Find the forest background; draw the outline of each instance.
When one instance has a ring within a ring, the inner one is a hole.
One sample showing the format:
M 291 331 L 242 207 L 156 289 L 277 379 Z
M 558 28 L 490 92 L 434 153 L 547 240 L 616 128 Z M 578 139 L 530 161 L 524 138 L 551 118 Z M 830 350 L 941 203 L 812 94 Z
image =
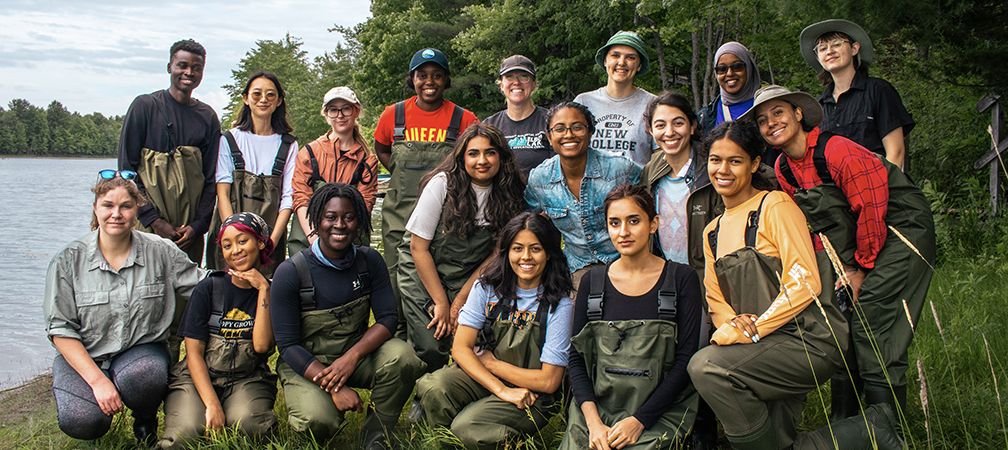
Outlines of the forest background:
M 538 84 L 534 101 L 544 107 L 605 84 L 605 72 L 594 63 L 594 54 L 610 35 L 620 30 L 636 30 L 650 46 L 651 69 L 637 84 L 655 94 L 665 88 L 686 93 L 699 109 L 718 94 L 711 61 L 720 43 L 735 39 L 754 52 L 763 80 L 818 95 L 823 91 L 814 70 L 799 55 L 798 35 L 806 25 L 828 18 L 846 18 L 862 25 L 873 39 L 877 58 L 869 73 L 892 82 L 917 123 L 909 138 L 911 173 L 931 201 L 939 231 L 939 264 L 911 355 L 911 390 L 917 389 L 907 416 L 911 448 L 1008 448 L 1008 434 L 1002 398 L 1008 343 L 1002 329 L 1008 318 L 1003 298 L 1008 289 L 1008 219 L 990 214 L 987 168 L 974 169 L 974 161 L 991 150 L 990 113 L 976 112 L 978 99 L 1008 90 L 1008 3 L 998 0 L 847 0 L 823 2 L 784 0 L 744 0 L 717 2 L 690 0 L 372 0 L 370 19 L 353 27 L 335 27 L 330 30 L 339 44 L 320 57 L 309 58 L 297 36 L 256 42 L 232 73 L 232 83 L 225 87 L 234 100 L 221 122 L 228 125 L 240 102 L 240 91 L 249 74 L 261 69 L 277 73 L 287 92 L 289 118 L 303 143 L 323 134 L 327 126 L 319 115 L 320 99 L 330 86 L 353 86 L 364 104 L 361 125 L 370 131 L 384 106 L 412 95 L 403 87 L 409 58 L 418 49 L 430 46 L 444 50 L 451 63 L 452 85 L 445 97 L 485 117 L 505 107 L 494 81 L 501 58 L 518 52 L 537 62 Z M 0 110 L 0 154 L 71 156 L 114 156 L 122 117 L 70 112 L 57 100 L 43 108 L 17 98 Z M 812 394 L 806 412 L 805 425 L 824 423 L 820 397 Z M 29 427 L 29 434 L 37 437 L 53 425 L 40 429 Z M 1008 178 L 1002 161 L 999 170 Z

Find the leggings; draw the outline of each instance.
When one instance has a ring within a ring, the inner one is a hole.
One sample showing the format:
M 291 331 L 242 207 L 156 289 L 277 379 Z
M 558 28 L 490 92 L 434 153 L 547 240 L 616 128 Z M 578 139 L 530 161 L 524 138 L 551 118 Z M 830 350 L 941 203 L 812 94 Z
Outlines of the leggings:
M 103 373 L 113 382 L 125 406 L 131 409 L 136 420 L 149 421 L 156 418 L 157 411 L 167 391 L 168 365 L 168 354 L 164 343 L 139 344 L 111 358 L 107 364 L 101 365 Z M 58 424 L 61 430 L 69 436 L 77 439 L 88 440 L 96 439 L 107 433 L 111 427 L 112 417 L 104 414 L 98 405 L 92 389 L 61 355 L 57 355 L 53 364 L 53 392 L 56 403 Z

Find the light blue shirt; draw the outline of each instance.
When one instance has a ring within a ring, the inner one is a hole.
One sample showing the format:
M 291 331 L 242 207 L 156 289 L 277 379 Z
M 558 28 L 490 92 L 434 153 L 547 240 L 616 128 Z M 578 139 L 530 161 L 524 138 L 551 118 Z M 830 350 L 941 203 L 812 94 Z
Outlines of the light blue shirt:
M 584 176 L 581 182 L 580 199 L 576 199 L 567 186 L 558 155 L 553 156 L 531 171 L 525 194 L 525 200 L 531 210 L 545 212 L 562 234 L 564 242 L 564 253 L 572 272 L 594 263 L 609 263 L 619 257 L 608 235 L 605 217 L 604 198 L 616 186 L 622 184 L 638 184 L 641 168 L 628 159 L 589 148 Z
M 546 318 L 546 334 L 540 356 L 541 363 L 563 367 L 567 367 L 572 325 L 573 304 L 567 296 L 560 300 L 555 310 L 543 313 Z M 478 330 L 482 329 L 490 310 L 499 301 L 492 288 L 482 284 L 481 280 L 477 280 L 470 292 L 466 302 L 459 314 L 459 324 Z M 508 319 L 515 322 L 532 323 L 539 308 L 538 289 L 522 289 L 516 288 L 517 302 Z

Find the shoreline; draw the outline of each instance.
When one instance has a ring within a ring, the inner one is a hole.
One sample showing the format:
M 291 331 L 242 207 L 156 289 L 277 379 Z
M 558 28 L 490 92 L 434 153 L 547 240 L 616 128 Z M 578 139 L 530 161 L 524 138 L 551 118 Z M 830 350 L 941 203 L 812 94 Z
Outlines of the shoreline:
M 16 426 L 22 422 L 28 417 L 37 415 L 41 412 L 53 408 L 54 400 L 52 393 L 52 374 L 48 371 L 33 378 L 18 386 L 4 389 L 0 393 L 0 428 L 10 426 Z

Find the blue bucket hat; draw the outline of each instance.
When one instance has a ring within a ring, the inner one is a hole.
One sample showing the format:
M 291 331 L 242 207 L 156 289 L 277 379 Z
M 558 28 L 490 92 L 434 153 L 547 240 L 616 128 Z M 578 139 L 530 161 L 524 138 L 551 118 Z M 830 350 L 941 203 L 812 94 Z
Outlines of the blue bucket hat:
M 448 60 L 442 51 L 434 48 L 426 48 L 416 51 L 411 59 L 409 66 L 409 73 L 413 72 L 422 65 L 428 63 L 432 63 L 436 64 L 442 68 L 447 72 L 449 72 L 449 65 Z

